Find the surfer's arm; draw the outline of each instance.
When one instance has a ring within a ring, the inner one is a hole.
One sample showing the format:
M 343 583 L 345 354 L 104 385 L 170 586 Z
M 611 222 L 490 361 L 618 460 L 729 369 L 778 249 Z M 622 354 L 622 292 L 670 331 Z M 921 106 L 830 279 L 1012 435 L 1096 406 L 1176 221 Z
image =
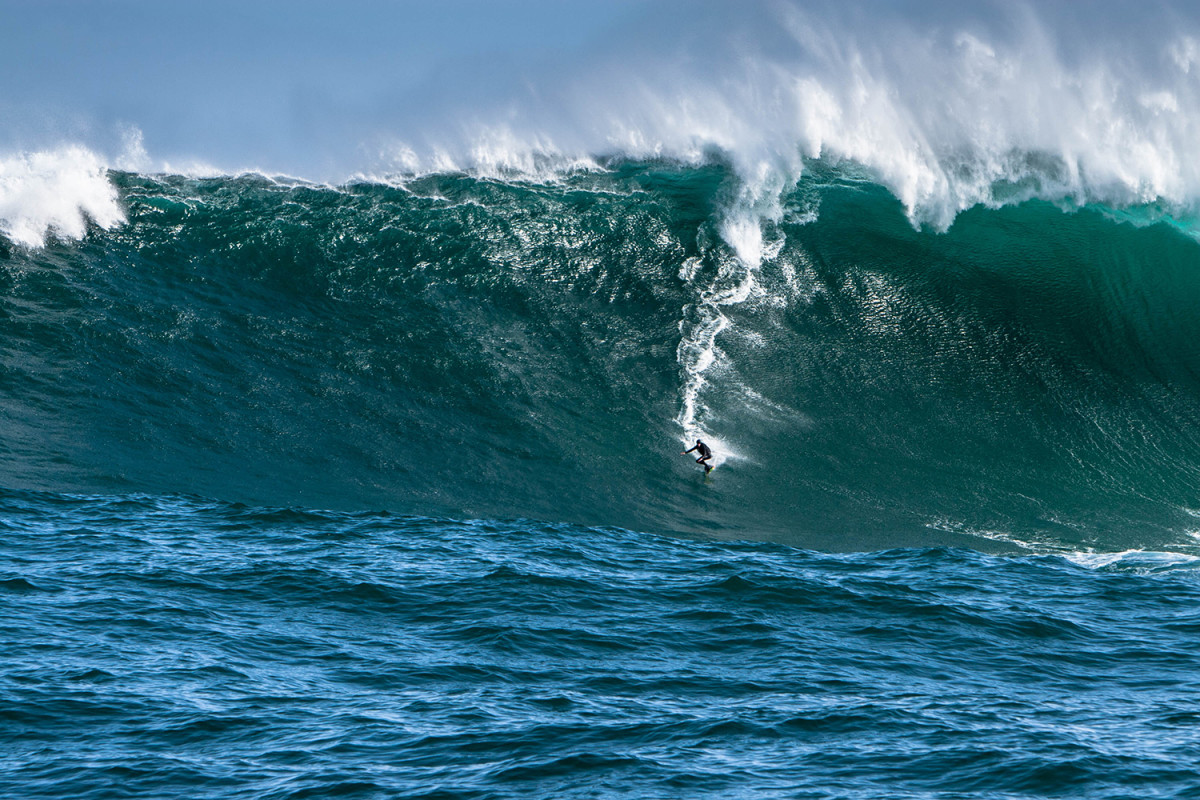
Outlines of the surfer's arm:
M 680 452 L 682 453 L 680 454 L 688 454 L 696 450 L 698 446 L 694 446 L 688 450 Z

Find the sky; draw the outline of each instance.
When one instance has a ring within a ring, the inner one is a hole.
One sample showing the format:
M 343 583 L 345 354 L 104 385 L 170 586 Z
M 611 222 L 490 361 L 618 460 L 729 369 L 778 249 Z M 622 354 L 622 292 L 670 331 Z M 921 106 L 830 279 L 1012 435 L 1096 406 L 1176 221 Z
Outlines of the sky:
M 336 3 L 307 0 L 0 0 L 0 148 L 29 150 L 77 140 L 115 156 L 139 132 L 144 147 L 163 161 L 205 158 L 225 168 L 284 168 L 299 161 L 355 159 L 374 128 L 398 134 L 415 130 L 451 96 L 458 105 L 518 86 L 525 77 L 598 46 L 610 32 L 646 11 L 644 0 L 437 0 L 340 0 Z

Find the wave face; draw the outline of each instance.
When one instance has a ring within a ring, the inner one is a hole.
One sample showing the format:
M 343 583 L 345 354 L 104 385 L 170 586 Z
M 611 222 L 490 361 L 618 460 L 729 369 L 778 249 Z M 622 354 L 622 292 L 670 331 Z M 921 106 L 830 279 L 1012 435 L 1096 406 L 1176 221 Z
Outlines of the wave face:
M 108 173 L 124 223 L 94 219 L 81 241 L 53 232 L 44 248 L 0 241 L 3 350 L 0 397 L 6 433 L 0 464 L 3 486 L 64 492 L 183 492 L 263 504 L 545 520 L 772 538 L 824 549 L 875 549 L 896 544 L 965 544 L 986 548 L 1178 549 L 1192 543 L 1198 509 L 1200 354 L 1198 243 L 1151 208 L 1063 210 L 1042 200 L 963 212 L 946 232 L 916 229 L 896 196 L 842 163 L 809 162 L 772 219 L 739 215 L 744 184 L 735 165 L 619 160 L 541 182 L 450 173 L 333 188 L 250 176 L 198 179 Z M 679 450 L 698 435 L 715 444 L 718 468 L 706 482 Z
M 816 797 L 822 798 L 1181 797 L 1193 794 L 1200 776 L 1195 761 L 1198 584 L 1195 559 L 1138 553 L 1084 565 L 1048 556 L 996 557 L 965 550 L 927 549 L 838 555 L 809 553 L 766 543 L 697 541 L 606 528 L 265 509 L 163 496 L 78 497 L 5 491 L 0 492 L 0 742 L 0 793 L 28 798 L 377 798 L 404 797 L 575 798 Z

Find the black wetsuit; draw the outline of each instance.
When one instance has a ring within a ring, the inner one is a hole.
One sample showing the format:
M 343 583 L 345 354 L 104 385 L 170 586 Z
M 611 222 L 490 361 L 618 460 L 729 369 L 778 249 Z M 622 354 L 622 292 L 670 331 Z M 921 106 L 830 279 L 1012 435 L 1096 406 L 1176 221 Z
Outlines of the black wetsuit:
M 696 463 L 704 465 L 706 473 L 712 469 L 711 465 L 706 463 L 712 456 L 712 452 L 710 448 L 701 441 L 697 440 L 696 445 L 684 453 L 690 453 L 697 450 L 700 456 L 696 459 Z

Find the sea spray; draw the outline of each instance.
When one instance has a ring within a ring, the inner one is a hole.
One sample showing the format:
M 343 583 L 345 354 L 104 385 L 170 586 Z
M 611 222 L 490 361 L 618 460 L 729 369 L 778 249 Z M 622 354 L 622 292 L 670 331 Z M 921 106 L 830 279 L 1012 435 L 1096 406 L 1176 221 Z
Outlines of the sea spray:
M 230 107 L 226 73 L 214 68 L 169 94 L 157 83 L 100 85 L 73 112 L 82 122 L 40 138 L 0 135 L 3 157 L 54 150 L 45 141 L 74 141 L 112 166 L 149 172 L 199 172 L 206 176 L 257 171 L 337 185 L 359 177 L 378 183 L 401 176 L 466 172 L 489 177 L 546 179 L 561 171 L 596 169 L 612 159 L 661 160 L 692 166 L 721 160 L 747 188 L 773 183 L 775 196 L 794 185 L 806 158 L 855 165 L 901 200 L 911 223 L 945 230 L 960 212 L 981 203 L 993 207 L 1037 197 L 1075 207 L 1096 203 L 1114 207 L 1160 202 L 1179 215 L 1194 212 L 1200 192 L 1200 168 L 1190 156 L 1198 125 L 1200 16 L 1191 4 L 1177 2 L 1135 7 L 1127 3 L 985 2 L 958 6 L 928 0 L 913 3 L 755 2 L 734 6 L 662 3 L 613 25 L 579 58 L 488 59 L 488 92 L 480 94 L 475 62 L 432 68 L 429 83 L 398 90 L 386 69 L 359 74 L 352 91 L 328 95 L 329 75 L 317 74 L 304 46 L 272 51 L 273 75 L 248 73 L 241 90 L 253 94 L 258 78 L 273 102 Z M 374 30 L 354 30 L 383 12 L 360 7 L 361 13 L 324 21 L 320 46 L 353 60 L 386 46 Z M 209 53 L 215 40 L 204 23 L 173 30 L 177 52 Z M 13 102 L 5 121 L 19 132 L 50 111 L 42 104 Z M 77 54 L 81 67 L 105 75 L 104 55 L 100 51 Z M 123 69 L 146 58 L 145 72 L 157 70 L 151 52 L 121 51 Z M 266 5 L 237 34 L 254 38 L 253 25 L 274 22 Z M 292 94 L 271 83 L 284 75 L 297 83 Z M 90 35 L 117 23 L 101 14 Z M 206 125 L 163 124 L 177 118 L 205 120 Z M 132 113 L 112 120 L 109 105 Z M 24 240 L 41 239 L 36 223 Z
M 107 230 L 125 221 L 116 188 L 108 181 L 106 164 L 95 154 L 80 146 L 67 146 L 56 150 L 28 152 L 0 157 L 0 233 L 14 243 L 27 247 L 41 247 L 49 234 L 78 240 L 84 236 L 89 222 Z

